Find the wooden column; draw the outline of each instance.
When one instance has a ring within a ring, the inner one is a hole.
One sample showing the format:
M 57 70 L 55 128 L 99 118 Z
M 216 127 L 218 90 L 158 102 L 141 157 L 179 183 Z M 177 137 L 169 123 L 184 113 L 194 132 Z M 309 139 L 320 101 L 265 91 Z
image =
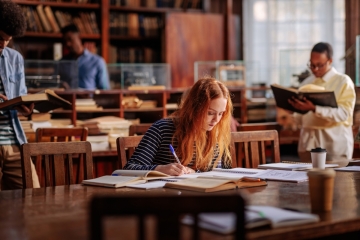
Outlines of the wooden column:
M 345 12 L 346 16 L 345 23 L 345 47 L 347 57 L 346 60 L 346 74 L 350 76 L 353 81 L 355 81 L 355 74 L 356 68 L 355 64 L 356 52 L 355 46 L 356 42 L 356 36 L 360 34 L 360 1 L 356 0 L 345 0 Z
M 109 10 L 110 6 L 109 4 L 109 0 L 101 0 L 101 17 L 100 21 L 101 25 L 101 56 L 104 58 L 105 62 L 108 62 L 109 58 L 109 46 L 110 42 L 109 35 Z
M 224 59 L 227 60 L 234 60 L 232 57 L 232 51 L 231 45 L 232 47 L 232 41 L 234 38 L 234 33 L 232 25 L 232 16 L 233 0 L 226 0 L 226 7 L 224 17 L 224 25 L 225 23 L 224 30 Z

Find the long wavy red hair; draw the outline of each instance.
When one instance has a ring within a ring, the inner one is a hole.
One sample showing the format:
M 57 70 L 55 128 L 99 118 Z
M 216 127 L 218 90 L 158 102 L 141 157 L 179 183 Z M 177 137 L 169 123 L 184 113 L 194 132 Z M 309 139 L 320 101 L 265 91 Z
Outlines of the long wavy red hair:
M 209 170 L 216 146 L 218 144 L 219 155 L 217 161 L 223 156 L 227 164 L 230 165 L 231 159 L 229 148 L 230 142 L 230 121 L 233 108 L 229 92 L 226 86 L 222 83 L 213 78 L 205 77 L 198 80 L 193 86 L 186 97 L 181 103 L 180 108 L 169 117 L 173 119 L 176 129 L 172 140 L 178 142 L 177 154 L 181 160 L 182 164 L 186 166 L 192 159 L 194 151 L 194 144 L 195 142 L 196 164 L 193 166 L 197 169 L 205 171 Z M 226 109 L 221 119 L 210 132 L 203 129 L 204 124 L 207 117 L 209 105 L 212 100 L 217 98 L 223 98 L 227 99 Z

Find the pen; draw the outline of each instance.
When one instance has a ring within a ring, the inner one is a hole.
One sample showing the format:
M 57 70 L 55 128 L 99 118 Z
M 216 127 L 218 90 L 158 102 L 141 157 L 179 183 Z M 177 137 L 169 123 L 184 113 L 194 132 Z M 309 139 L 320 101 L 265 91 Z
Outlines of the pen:
M 175 152 L 175 151 L 171 144 L 169 145 L 170 149 L 170 150 L 174 156 L 176 160 L 180 165 L 181 163 Z

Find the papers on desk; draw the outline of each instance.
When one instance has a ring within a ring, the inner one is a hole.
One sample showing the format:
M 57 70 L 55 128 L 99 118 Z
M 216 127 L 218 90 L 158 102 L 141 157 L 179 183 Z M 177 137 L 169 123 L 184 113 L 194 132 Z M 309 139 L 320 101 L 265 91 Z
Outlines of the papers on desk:
M 306 181 L 308 180 L 307 173 L 305 172 L 292 171 L 282 170 L 270 170 L 254 169 L 238 168 L 234 168 L 232 169 L 218 169 L 205 173 L 208 175 L 219 176 L 230 177 L 228 178 L 235 177 L 239 177 L 258 178 L 266 180 L 282 181 L 293 182 L 301 182 Z
M 360 166 L 349 166 L 347 167 L 336 168 L 333 170 L 340 171 L 355 172 L 360 172 Z
M 270 169 L 285 170 L 292 171 L 301 170 L 305 170 L 312 169 L 313 168 L 311 163 L 304 163 L 298 162 L 300 163 L 295 162 L 293 163 L 276 163 L 262 164 L 257 167 L 260 169 Z M 325 168 L 332 168 L 340 166 L 337 164 L 325 164 Z
M 277 228 L 281 227 L 298 225 L 303 224 L 316 222 L 320 221 L 318 215 L 313 214 L 287 210 L 275 207 L 267 206 L 259 206 L 251 205 L 246 207 L 245 214 L 245 228 L 250 229 L 262 226 L 269 226 L 272 228 Z M 235 214 L 231 213 L 204 213 L 199 215 L 199 226 L 205 229 L 224 234 L 229 234 L 235 232 L 235 222 L 236 218 Z M 181 222 L 185 224 L 192 225 L 193 223 L 193 218 L 190 216 L 186 216 Z

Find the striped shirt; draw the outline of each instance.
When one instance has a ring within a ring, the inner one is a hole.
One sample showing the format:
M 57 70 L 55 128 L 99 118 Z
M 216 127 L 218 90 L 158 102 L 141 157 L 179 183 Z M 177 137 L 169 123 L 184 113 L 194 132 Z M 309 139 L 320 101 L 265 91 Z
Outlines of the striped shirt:
M 16 137 L 13 126 L 12 125 L 10 120 L 10 116 L 9 111 L 0 111 L 0 144 L 1 146 L 6 145 L 12 145 L 19 144 Z M 0 78 L 0 94 L 5 95 L 6 95 L 4 90 L 3 83 L 1 77 Z M 2 100 L 1 98 L 0 102 Z
M 172 154 L 168 145 L 172 144 L 175 150 L 178 146 L 177 140 L 171 141 L 175 131 L 175 127 L 172 119 L 167 118 L 159 120 L 153 124 L 145 134 L 142 139 L 135 151 L 124 167 L 124 169 L 135 170 L 153 170 L 159 165 L 164 165 L 172 163 L 176 163 L 176 159 Z M 214 150 L 214 154 L 211 165 L 209 166 L 208 170 L 212 170 L 213 165 L 218 156 L 219 152 L 217 146 Z M 193 158 L 187 166 L 191 168 L 194 166 L 196 157 L 195 151 L 194 150 Z

